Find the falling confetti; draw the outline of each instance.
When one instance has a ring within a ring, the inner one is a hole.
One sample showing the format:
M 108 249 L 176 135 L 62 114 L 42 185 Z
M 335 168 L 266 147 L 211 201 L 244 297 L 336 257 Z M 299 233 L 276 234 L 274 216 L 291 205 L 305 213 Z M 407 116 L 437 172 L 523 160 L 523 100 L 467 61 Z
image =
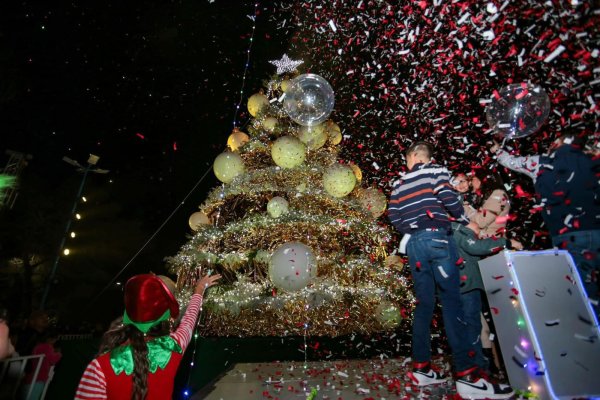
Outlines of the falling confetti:
M 530 82 L 541 86 L 550 97 L 552 108 L 548 121 L 536 135 L 506 142 L 507 147 L 516 154 L 531 154 L 546 151 L 555 136 L 572 127 L 597 143 L 600 138 L 596 86 L 600 81 L 597 41 L 600 17 L 590 2 L 569 3 L 528 1 L 518 2 L 480 2 L 473 0 L 458 2 L 366 2 L 305 0 L 292 7 L 292 22 L 279 27 L 289 33 L 293 25 L 291 54 L 301 54 L 306 61 L 305 67 L 325 77 L 332 85 L 336 94 L 335 120 L 344 130 L 344 157 L 359 164 L 368 184 L 375 184 L 388 193 L 399 172 L 405 169 L 402 153 L 414 140 L 426 140 L 435 144 L 436 161 L 452 169 L 468 173 L 480 168 L 496 170 L 509 182 L 512 214 L 508 221 L 509 235 L 528 237 L 532 248 L 550 248 L 548 232 L 544 230 L 531 183 L 524 177 L 500 168 L 487 149 L 494 136 L 484 120 L 486 107 L 501 88 L 509 84 Z M 279 11 L 290 10 L 287 2 L 281 2 Z

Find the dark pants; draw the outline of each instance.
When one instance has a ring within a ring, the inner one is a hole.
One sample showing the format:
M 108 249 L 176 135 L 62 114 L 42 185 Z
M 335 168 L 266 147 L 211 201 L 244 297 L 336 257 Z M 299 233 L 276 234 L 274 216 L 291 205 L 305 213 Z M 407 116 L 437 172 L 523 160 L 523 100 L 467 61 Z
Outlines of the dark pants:
M 474 361 L 476 365 L 486 371 L 489 369 L 489 363 L 483 353 L 481 339 L 482 325 L 481 321 L 482 305 L 482 291 L 475 289 L 461 294 L 462 303 L 464 315 L 464 320 L 467 325 L 466 330 L 467 341 L 474 352 Z
M 600 230 L 589 230 L 585 231 L 577 231 L 560 235 L 554 236 L 552 238 L 553 245 L 561 249 L 567 250 L 572 257 L 588 297 L 597 302 L 599 299 L 599 289 L 598 274 L 600 274 Z M 600 312 L 600 308 L 597 304 L 593 307 L 597 317 Z
M 459 272 L 456 263 L 459 257 L 453 237 L 447 231 L 428 231 L 424 230 L 412 234 L 407 246 L 407 252 L 414 284 L 414 288 L 417 304 L 414 312 L 412 338 L 412 354 L 414 362 L 423 362 L 431 360 L 431 349 L 430 330 L 435 304 L 436 286 L 439 290 L 446 335 L 453 354 L 453 362 L 455 371 L 462 371 L 474 366 L 474 362 L 469 357 L 468 353 L 471 349 L 465 335 L 466 325 L 464 321 L 459 284 Z

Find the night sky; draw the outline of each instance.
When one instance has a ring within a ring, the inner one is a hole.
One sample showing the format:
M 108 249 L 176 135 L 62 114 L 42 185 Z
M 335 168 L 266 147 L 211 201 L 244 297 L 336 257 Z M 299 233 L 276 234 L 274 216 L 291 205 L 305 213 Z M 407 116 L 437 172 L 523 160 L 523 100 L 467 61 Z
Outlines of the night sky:
M 2 241 L 2 259 L 14 257 L 19 243 L 47 252 L 57 248 L 82 175 L 61 159 L 65 155 L 84 164 L 90 152 L 101 157 L 97 167 L 111 171 L 107 175 L 91 174 L 85 185 L 89 202 L 77 206 L 84 218 L 74 224 L 79 238 L 67 243 L 74 253 L 61 261 L 51 298 L 67 302 L 93 298 L 93 304 L 120 297 L 119 286 L 108 287 L 99 301 L 96 294 L 123 269 L 119 282 L 138 272 L 163 272 L 163 258 L 174 255 L 190 233 L 186 220 L 217 183 L 211 171 L 213 159 L 223 150 L 235 117 L 236 104 L 242 99 L 238 120 L 241 127 L 247 122 L 246 99 L 276 72 L 270 62 L 287 53 L 292 59 L 304 61 L 299 72 L 315 72 L 331 82 L 337 100 L 332 117 L 343 128 L 341 162 L 355 162 L 363 172 L 365 186 L 376 186 L 387 194 L 404 167 L 403 152 L 413 140 L 430 140 L 438 151 L 436 161 L 455 171 L 472 172 L 482 168 L 502 173 L 512 202 L 509 233 L 533 249 L 547 247 L 549 238 L 535 205 L 531 181 L 499 169 L 486 149 L 494 134 L 486 122 L 486 105 L 509 83 L 539 84 L 551 99 L 551 114 L 536 134 L 506 143 L 517 155 L 544 152 L 556 137 L 572 129 L 586 138 L 596 151 L 600 148 L 600 92 L 600 12 L 595 1 L 442 1 L 320 0 L 260 2 L 248 69 L 243 80 L 256 6 L 253 2 L 222 0 L 183 0 L 132 5 L 128 2 L 74 2 L 48 5 L 44 2 L 3 2 L 0 6 L 0 150 L 11 149 L 33 155 L 21 181 L 21 193 L 14 210 L 3 215 L 6 228 L 18 224 L 18 229 Z
M 223 150 L 232 127 L 237 103 L 240 99 L 247 54 L 251 49 L 238 125 L 247 122 L 245 102 L 276 70 L 268 61 L 281 58 L 286 48 L 285 32 L 276 30 L 269 2 L 262 2 L 256 10 L 256 28 L 250 49 L 256 3 L 237 1 L 185 1 L 151 2 L 136 6 L 128 2 L 57 2 L 2 2 L 0 6 L 0 108 L 1 150 L 9 149 L 29 154 L 33 157 L 22 176 L 20 196 L 14 209 L 3 217 L 13 221 L 39 214 L 37 222 L 32 223 L 31 236 L 21 235 L 19 240 L 35 240 L 34 232 L 45 226 L 47 247 L 57 249 L 82 176 L 74 167 L 62 161 L 64 155 L 85 165 L 90 153 L 99 156 L 98 168 L 109 170 L 108 174 L 89 174 L 84 192 L 88 202 L 77 205 L 84 218 L 72 224 L 79 237 L 66 243 L 73 253 L 59 262 L 57 281 L 48 298 L 51 309 L 55 301 L 77 302 L 93 298 L 123 268 L 128 265 L 118 282 L 138 272 L 164 272 L 163 258 L 175 254 L 191 232 L 186 221 L 217 183 L 211 169 L 214 158 Z M 15 256 L 10 240 L 2 245 L 2 257 Z M 100 303 L 113 296 L 118 286 L 112 285 L 103 294 Z M 199 184 L 181 207 L 177 208 L 200 179 Z M 140 250 L 131 265 L 126 264 Z

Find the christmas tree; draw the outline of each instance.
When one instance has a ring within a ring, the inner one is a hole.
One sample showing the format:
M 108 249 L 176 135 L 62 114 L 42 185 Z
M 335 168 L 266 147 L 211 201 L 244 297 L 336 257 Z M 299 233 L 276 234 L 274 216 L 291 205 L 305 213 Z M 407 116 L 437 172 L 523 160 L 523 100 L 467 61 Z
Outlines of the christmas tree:
M 373 333 L 394 329 L 409 323 L 405 318 L 414 302 L 400 257 L 388 253 L 395 243 L 391 229 L 382 219 L 386 206 L 386 196 L 375 187 L 361 187 L 361 170 L 349 160 L 341 160 L 338 153 L 342 135 L 341 128 L 331 120 L 305 121 L 311 94 L 301 88 L 305 78 L 322 79 L 312 73 L 293 78 L 276 76 L 265 84 L 265 90 L 248 98 L 248 112 L 252 117 L 244 130 L 234 129 L 227 141 L 228 149 L 214 160 L 214 173 L 223 184 L 213 189 L 197 212 L 190 217 L 190 225 L 195 233 L 176 255 L 167 260 L 173 273 L 177 274 L 183 301 L 199 275 L 211 271 L 223 274 L 222 284 L 211 289 L 205 301 L 201 334 L 213 336 L 261 336 L 312 335 L 335 336 L 353 333 Z

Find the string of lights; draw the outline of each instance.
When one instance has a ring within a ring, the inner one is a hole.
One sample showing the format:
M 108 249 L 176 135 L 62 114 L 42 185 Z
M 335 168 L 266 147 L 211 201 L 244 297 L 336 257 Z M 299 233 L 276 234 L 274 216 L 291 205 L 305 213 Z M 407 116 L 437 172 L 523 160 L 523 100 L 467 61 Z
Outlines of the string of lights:
M 190 385 L 192 368 L 194 367 L 194 362 L 196 355 L 199 333 L 200 318 L 196 322 L 193 336 L 194 342 L 190 365 L 190 370 L 186 381 L 186 385 L 183 392 L 184 397 L 189 397 L 191 393 L 189 389 Z M 202 310 L 202 306 L 200 309 L 200 315 Z
M 256 22 L 258 18 L 258 10 L 259 4 L 257 1 L 254 5 L 254 16 L 250 17 L 253 22 L 252 31 L 249 39 L 248 48 L 246 52 L 246 60 L 242 77 L 242 82 L 239 95 L 239 100 L 237 104 L 234 112 L 233 123 L 232 122 L 233 128 L 237 128 L 237 119 L 240 108 L 243 100 L 245 84 L 246 84 L 246 78 L 250 63 L 251 52 L 253 44 L 256 27 Z

